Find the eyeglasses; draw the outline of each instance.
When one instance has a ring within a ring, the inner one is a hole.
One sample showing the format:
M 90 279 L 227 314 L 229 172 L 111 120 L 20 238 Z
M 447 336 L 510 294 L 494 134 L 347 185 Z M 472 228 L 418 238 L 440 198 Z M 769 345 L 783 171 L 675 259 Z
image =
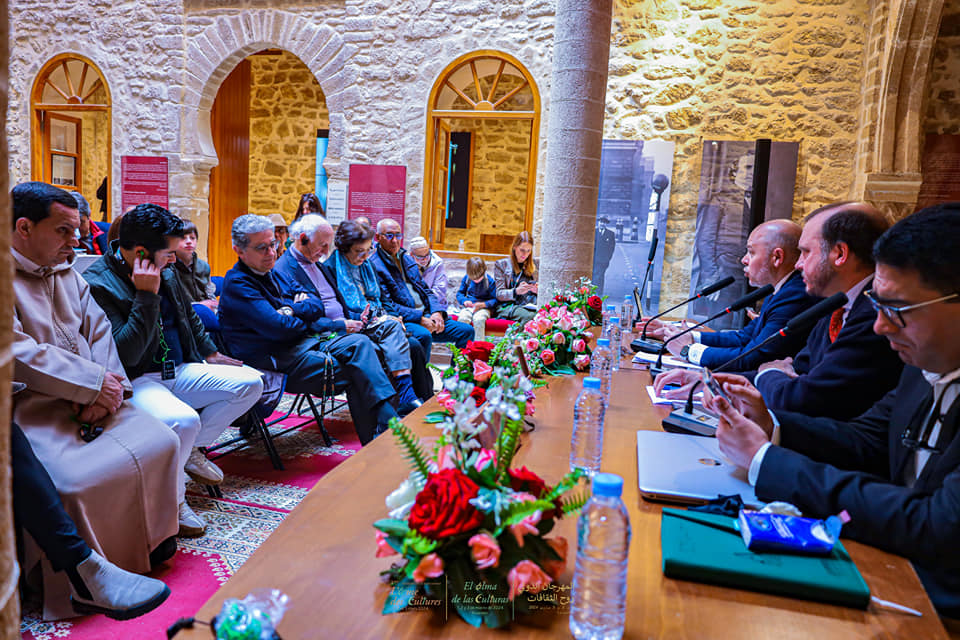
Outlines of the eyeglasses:
M 419 263 L 421 262 L 425 262 L 429 261 L 430 257 L 431 257 L 429 252 L 425 255 L 420 256 L 422 255 L 412 254 L 413 253 L 409 254 L 412 256 L 415 261 Z
M 275 250 L 279 247 L 279 242 L 275 239 L 273 242 L 260 244 L 252 247 L 254 251 L 264 254 L 271 250 L 271 249 Z
M 865 292 L 875 310 L 883 315 L 888 320 L 896 326 L 900 328 L 906 328 L 906 323 L 903 317 L 904 313 L 920 308 L 960 297 L 960 293 L 954 293 L 931 300 L 911 305 L 900 306 L 896 306 L 883 302 L 877 298 L 876 294 L 872 289 Z
M 385 239 L 393 241 L 394 240 L 401 239 L 403 236 L 402 232 L 387 232 L 385 233 L 379 234 Z
M 373 254 L 375 250 L 373 247 L 366 249 L 359 249 L 355 245 L 349 249 L 348 253 L 359 258 L 368 256 Z

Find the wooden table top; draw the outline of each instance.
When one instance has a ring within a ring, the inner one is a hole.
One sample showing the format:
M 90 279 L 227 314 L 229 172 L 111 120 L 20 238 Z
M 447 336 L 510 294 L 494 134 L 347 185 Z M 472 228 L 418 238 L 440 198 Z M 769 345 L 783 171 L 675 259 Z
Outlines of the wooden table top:
M 660 535 L 660 505 L 643 501 L 637 488 L 636 429 L 658 430 L 667 409 L 651 405 L 644 388 L 649 382 L 648 372 L 626 365 L 614 377 L 611 405 L 607 413 L 602 470 L 624 476 L 624 494 L 633 532 L 630 553 L 626 638 L 737 639 L 844 638 L 948 638 L 909 561 L 853 541 L 844 542 L 875 596 L 922 611 L 921 618 L 874 607 L 866 611 L 667 578 L 661 572 Z M 278 629 L 285 640 L 312 638 L 430 638 L 493 637 L 500 632 L 468 626 L 450 609 L 445 623 L 442 609 L 403 612 L 386 616 L 380 614 L 389 589 L 378 577 L 396 558 L 375 558 L 375 521 L 386 516 L 385 498 L 407 475 L 408 469 L 389 434 L 379 438 L 328 473 L 241 568 L 197 613 L 198 619 L 211 620 L 227 597 L 241 598 L 256 588 L 278 588 L 291 597 L 291 604 Z M 524 436 L 514 465 L 526 465 L 551 484 L 559 480 L 568 466 L 573 404 L 582 376 L 553 377 L 548 388 L 537 390 L 535 431 Z M 509 628 L 527 638 L 569 637 L 568 616 L 551 610 L 515 620 Z M 576 550 L 575 518 L 561 520 L 551 535 L 564 535 L 570 543 L 567 568 L 558 583 L 570 585 Z M 424 425 L 419 418 L 438 407 L 430 401 L 405 420 L 424 437 L 436 433 L 435 425 Z M 179 640 L 210 638 L 210 630 L 202 627 L 178 634 Z

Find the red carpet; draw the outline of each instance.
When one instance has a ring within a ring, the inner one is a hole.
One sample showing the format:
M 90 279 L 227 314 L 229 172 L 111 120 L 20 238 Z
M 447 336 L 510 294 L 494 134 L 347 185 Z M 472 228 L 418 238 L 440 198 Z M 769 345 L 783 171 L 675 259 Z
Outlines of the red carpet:
M 166 582 L 173 593 L 164 604 L 149 614 L 127 622 L 116 622 L 101 615 L 82 617 L 51 623 L 40 622 L 37 607 L 26 605 L 21 630 L 23 640 L 53 640 L 61 638 L 72 640 L 126 640 L 163 638 L 167 627 L 181 617 L 191 616 L 236 570 L 303 498 L 308 490 L 331 469 L 354 453 L 360 446 L 351 422 L 330 418 L 324 422 L 334 441 L 331 447 L 324 446 L 322 437 L 313 422 L 276 439 L 275 443 L 286 469 L 280 472 L 273 469 L 260 444 L 217 460 L 225 473 L 221 499 L 211 499 L 199 485 L 188 484 L 188 502 L 208 523 L 207 533 L 198 539 L 181 539 L 176 557 L 151 575 Z M 304 418 L 288 419 L 293 425 Z

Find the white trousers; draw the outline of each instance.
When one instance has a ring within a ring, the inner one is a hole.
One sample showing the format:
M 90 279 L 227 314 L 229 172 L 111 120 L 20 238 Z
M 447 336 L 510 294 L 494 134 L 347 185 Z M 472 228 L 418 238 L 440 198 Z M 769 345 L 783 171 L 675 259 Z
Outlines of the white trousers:
M 180 469 L 185 465 L 193 447 L 210 445 L 235 420 L 251 408 L 261 397 L 263 384 L 260 372 L 250 367 L 199 363 L 185 363 L 177 366 L 175 379 L 162 380 L 160 372 L 144 374 L 131 382 L 134 392 L 130 402 L 168 425 L 180 439 L 179 459 Z M 179 485 L 178 498 L 183 502 L 186 476 Z

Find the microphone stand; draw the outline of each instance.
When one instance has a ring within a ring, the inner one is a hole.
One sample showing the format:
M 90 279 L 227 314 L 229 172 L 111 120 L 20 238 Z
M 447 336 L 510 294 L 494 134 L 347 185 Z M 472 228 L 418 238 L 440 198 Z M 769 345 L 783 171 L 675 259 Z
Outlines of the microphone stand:
M 643 309 L 640 307 L 642 299 L 645 294 L 647 284 L 654 265 L 654 260 L 658 243 L 658 237 L 657 230 L 654 229 L 651 242 L 650 250 L 648 254 L 648 262 L 639 292 L 639 297 L 635 298 L 638 305 L 637 313 L 641 318 Z
M 646 338 L 646 332 L 649 325 L 653 320 L 663 316 L 678 308 L 702 297 L 710 295 L 734 283 L 734 278 L 728 276 L 706 287 L 695 295 L 664 311 L 649 318 L 643 327 L 640 337 L 632 341 L 630 346 L 634 352 L 641 351 L 648 353 L 658 353 L 664 343 L 649 341 Z

